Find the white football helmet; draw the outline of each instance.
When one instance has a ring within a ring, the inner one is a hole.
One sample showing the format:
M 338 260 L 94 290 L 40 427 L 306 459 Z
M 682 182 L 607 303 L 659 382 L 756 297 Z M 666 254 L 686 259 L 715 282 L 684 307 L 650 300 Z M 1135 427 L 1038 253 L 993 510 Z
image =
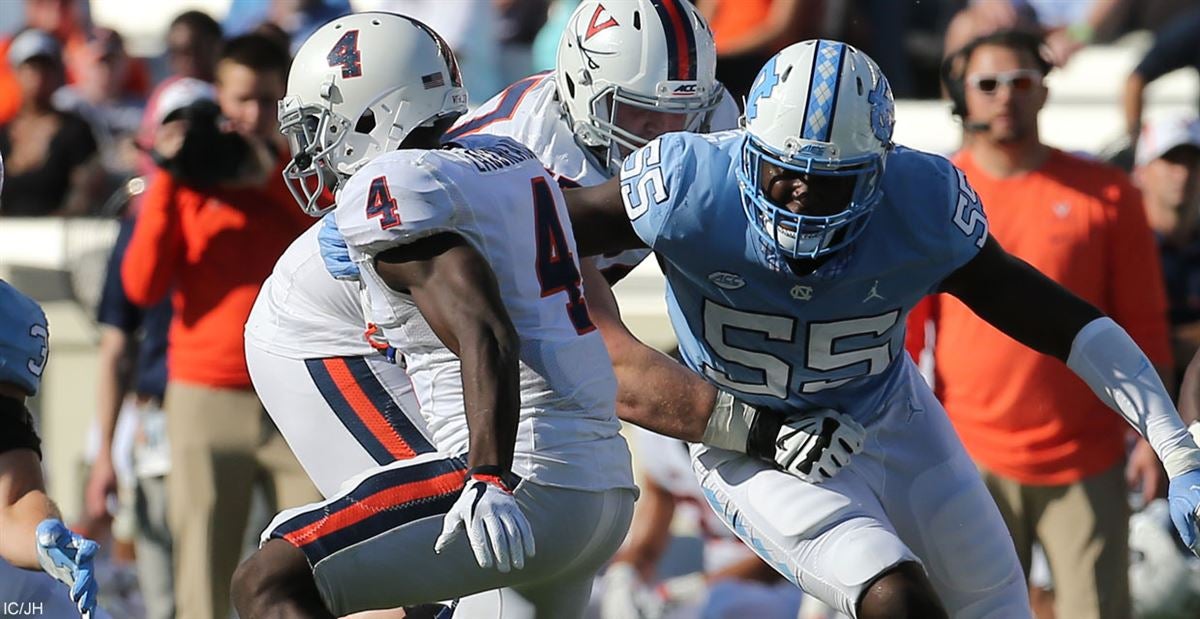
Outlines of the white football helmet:
M 1193 619 L 1200 616 L 1200 561 L 1180 541 L 1171 520 L 1167 501 L 1159 499 L 1150 503 L 1147 507 L 1131 516 L 1129 533 L 1130 563 L 1129 581 L 1135 615 L 1144 619 Z
M 864 229 L 872 209 L 882 196 L 880 184 L 886 158 L 893 146 L 894 104 L 889 84 L 874 61 L 862 52 L 844 43 L 826 40 L 810 40 L 791 45 L 773 56 L 757 75 L 747 100 L 742 125 L 747 133 L 737 174 L 747 216 L 758 235 L 785 258 L 816 258 L 846 247 Z M 769 201 L 760 184 L 760 166 L 767 163 L 804 175 L 854 176 L 856 180 L 852 199 L 843 211 L 826 216 L 796 214 Z
M 571 15 L 559 43 L 554 78 L 564 112 L 577 140 L 587 153 L 596 157 L 598 167 L 616 175 L 624 156 L 667 130 L 705 131 L 712 112 L 721 101 L 725 89 L 715 79 L 716 52 L 713 36 L 702 16 L 687 0 L 583 0 Z M 679 119 L 630 127 L 625 106 L 646 111 L 681 115 Z
M 318 204 L 327 188 L 334 189 L 373 157 L 397 148 L 413 129 L 467 112 L 467 97 L 453 52 L 441 37 L 423 23 L 401 15 L 379 12 L 367 12 L 340 17 L 322 26 L 301 45 L 291 65 L 285 98 L 279 102 L 280 131 L 288 138 L 294 158 L 284 170 L 285 182 L 307 214 L 317 216 L 331 209 L 334 204 Z

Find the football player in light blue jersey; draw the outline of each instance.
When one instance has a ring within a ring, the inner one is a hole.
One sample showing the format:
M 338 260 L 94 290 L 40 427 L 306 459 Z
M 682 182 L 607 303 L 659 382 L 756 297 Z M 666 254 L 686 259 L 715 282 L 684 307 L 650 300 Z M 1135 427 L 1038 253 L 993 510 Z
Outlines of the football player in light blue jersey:
M 10 571 L 3 561 L 17 567 L 32 570 L 40 569 L 70 587 L 70 598 L 81 613 L 91 613 L 96 606 L 97 588 L 92 563 L 98 544 L 66 529 L 53 502 L 46 496 L 40 461 L 40 442 L 24 400 L 37 392 L 48 355 L 48 325 L 40 305 L 0 279 L 0 560 L 0 572 Z M 38 583 L 24 583 L 16 574 L 2 573 L 0 577 L 0 602 L 12 603 L 21 612 L 59 608 L 53 599 L 40 598 Z
M 842 43 L 822 40 L 797 43 L 781 51 L 763 67 L 748 98 L 742 129 L 709 135 L 668 134 L 627 157 L 618 180 L 567 193 L 580 253 L 589 254 L 649 246 L 657 253 L 667 279 L 668 312 L 690 375 L 649 354 L 631 364 L 601 315 L 604 299 L 588 284 L 588 299 L 617 368 L 621 417 L 657 431 L 703 441 L 692 448 L 693 464 L 710 504 L 751 547 L 792 581 L 840 611 L 855 617 L 1030 617 L 1025 582 L 1001 517 L 938 403 L 903 349 L 905 315 L 923 295 L 949 292 L 1010 337 L 1062 360 L 1104 400 L 1148 439 L 1168 471 L 1172 517 L 1184 542 L 1198 552 L 1196 513 L 1200 498 L 1200 453 L 1148 360 L 1122 328 L 1088 304 L 1007 253 L 989 236 L 983 208 L 962 173 L 944 158 L 893 145 L 893 100 L 886 79 L 868 56 Z

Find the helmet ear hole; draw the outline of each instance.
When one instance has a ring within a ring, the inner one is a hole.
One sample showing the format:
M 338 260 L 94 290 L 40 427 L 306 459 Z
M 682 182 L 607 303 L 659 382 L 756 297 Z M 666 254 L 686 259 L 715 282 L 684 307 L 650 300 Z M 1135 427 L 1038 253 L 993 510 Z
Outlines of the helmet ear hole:
M 568 95 L 573 98 L 575 97 L 575 86 L 574 81 L 569 74 L 564 74 L 565 81 L 567 86 Z
M 369 134 L 376 126 L 376 120 L 375 115 L 372 109 L 368 108 L 363 113 L 358 119 L 354 128 L 355 133 Z
M 633 15 L 633 27 L 637 30 L 641 30 L 641 24 L 640 11 L 635 11 Z

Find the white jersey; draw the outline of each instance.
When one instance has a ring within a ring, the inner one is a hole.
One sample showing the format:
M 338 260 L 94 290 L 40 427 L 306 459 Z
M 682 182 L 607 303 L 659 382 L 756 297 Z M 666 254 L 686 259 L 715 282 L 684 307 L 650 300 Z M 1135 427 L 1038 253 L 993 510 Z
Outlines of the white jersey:
M 245 339 L 264 350 L 287 358 L 300 359 L 346 356 L 367 356 L 379 353 L 366 341 L 367 321 L 357 283 L 337 280 L 328 273 L 320 256 L 317 235 L 323 222 L 318 221 L 295 240 L 278 260 L 271 274 L 263 284 L 245 326 Z
M 574 238 L 561 193 L 551 177 L 528 149 L 506 138 L 475 136 L 455 141 L 466 148 L 395 151 L 381 155 L 359 170 L 339 193 L 336 219 L 371 298 L 372 321 L 381 327 L 393 346 L 403 351 L 424 417 L 439 451 L 465 454 L 468 440 L 458 359 L 439 341 L 409 296 L 389 289 L 374 270 L 374 256 L 384 250 L 442 232 L 458 233 L 486 259 L 495 275 L 506 310 L 520 338 L 521 413 L 513 468 L 518 475 L 548 485 L 587 490 L 634 487 L 628 450 L 615 415 L 616 382 L 604 343 L 589 319 L 579 277 Z
M 458 121 L 445 138 L 452 141 L 475 133 L 509 137 L 530 148 L 563 188 L 599 185 L 610 178 L 606 168 L 576 140 L 560 104 L 553 72 L 542 72 L 518 81 Z M 621 278 L 650 254 L 650 249 L 638 249 L 596 257 L 596 265 L 612 281 Z M 740 112 L 732 96 L 727 92 L 714 112 L 708 130 L 714 132 L 737 128 Z

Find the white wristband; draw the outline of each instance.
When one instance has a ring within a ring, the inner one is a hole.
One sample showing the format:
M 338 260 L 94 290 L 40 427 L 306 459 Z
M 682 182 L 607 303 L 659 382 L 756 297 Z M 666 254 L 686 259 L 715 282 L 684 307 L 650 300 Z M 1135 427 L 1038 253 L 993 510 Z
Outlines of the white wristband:
M 742 453 L 746 453 L 749 433 L 757 414 L 754 408 L 737 401 L 732 394 L 719 390 L 701 442 L 710 446 Z
M 1084 380 L 1096 395 L 1111 408 L 1116 411 L 1146 439 L 1157 454 L 1170 478 L 1200 468 L 1200 450 L 1184 425 L 1151 362 L 1123 328 L 1107 317 L 1101 317 L 1085 325 L 1075 336 L 1067 363 L 1068 367 Z

